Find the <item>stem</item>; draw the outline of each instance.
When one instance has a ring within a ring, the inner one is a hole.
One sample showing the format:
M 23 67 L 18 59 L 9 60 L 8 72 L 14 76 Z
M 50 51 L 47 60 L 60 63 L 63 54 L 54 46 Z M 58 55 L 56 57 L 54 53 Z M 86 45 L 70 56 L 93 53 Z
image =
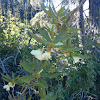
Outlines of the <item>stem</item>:
M 30 80 L 21 94 L 20 98 L 22 98 L 23 94 L 25 93 L 28 88 L 28 87 L 31 82 Z
M 14 99 L 15 100 L 16 100 L 14 96 L 14 88 L 13 86 L 12 95 Z
M 41 61 L 40 65 L 39 65 L 38 69 L 39 71 L 40 67 L 43 63 L 43 61 Z
M 9 91 L 8 92 L 9 95 L 12 99 L 12 97 Z

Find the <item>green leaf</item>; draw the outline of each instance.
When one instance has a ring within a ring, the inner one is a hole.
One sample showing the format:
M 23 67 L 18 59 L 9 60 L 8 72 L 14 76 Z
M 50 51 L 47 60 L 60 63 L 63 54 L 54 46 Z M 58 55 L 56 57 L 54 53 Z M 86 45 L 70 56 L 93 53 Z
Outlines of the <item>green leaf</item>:
M 48 12 L 45 8 L 43 4 L 41 4 L 41 7 L 43 11 L 47 14 L 48 14 Z
M 26 100 L 31 100 L 32 96 L 31 96 Z
M 22 82 L 28 83 L 30 81 L 34 79 L 33 75 L 28 75 L 21 77 L 18 79 Z
M 76 33 L 81 29 L 69 29 L 70 32 Z
M 44 68 L 42 72 L 40 73 L 44 74 L 48 72 L 49 72 L 50 69 L 52 65 L 51 63 L 49 64 L 48 65 L 48 66 Z
M 45 88 L 48 88 L 48 86 L 46 82 L 43 78 L 39 78 L 38 81 L 41 86 Z
M 55 37 L 54 42 L 55 43 L 56 43 L 67 40 L 73 36 L 78 35 L 80 34 L 77 33 L 70 33 L 69 35 L 63 36 L 62 37 L 59 33 L 57 37 Z M 61 36 L 61 37 L 60 38 L 60 36 Z
M 61 8 L 58 12 L 57 16 L 60 16 L 63 12 L 65 8 L 65 6 Z
M 42 65 L 41 65 L 39 70 L 37 71 L 39 72 L 43 69 L 44 69 L 45 66 L 46 68 L 47 62 L 48 61 L 44 61 Z
M 49 36 L 49 33 L 45 30 L 41 28 L 38 28 L 40 35 L 44 37 L 42 38 L 45 38 L 49 43 L 51 40 Z
M 76 57 L 80 57 L 80 58 L 84 59 L 91 58 L 86 55 L 79 54 L 75 54 Z
M 62 73 L 52 73 L 54 74 L 49 74 L 41 75 L 42 77 L 49 78 L 55 78 L 61 74 Z
M 6 73 L 6 75 L 5 75 L 1 73 L 0 74 L 2 75 L 3 79 L 8 80 L 9 80 L 9 82 L 12 80 L 10 76 Z
M 33 61 L 32 68 L 34 68 L 36 72 L 38 69 L 37 65 L 38 67 L 40 63 L 39 60 L 34 57 L 33 56 Z
M 15 76 L 14 73 L 12 71 L 12 77 L 14 80 Z
M 52 25 L 51 32 L 51 37 L 53 40 L 54 36 L 54 25 Z
M 66 45 L 65 44 L 62 48 L 62 51 L 66 52 L 65 51 L 73 52 L 81 50 L 83 48 L 77 47 L 73 47 Z
M 57 19 L 57 18 L 54 11 L 52 9 L 50 5 L 49 6 L 49 10 L 51 11 L 52 15 L 53 18 L 56 19 Z
M 34 70 L 32 68 L 32 64 L 28 64 L 30 63 L 28 62 L 24 60 L 25 61 L 21 61 L 20 64 L 24 69 L 25 71 L 30 73 L 34 73 Z
M 11 80 L 4 78 L 2 78 L 4 81 L 8 82 L 12 81 Z
M 13 99 L 10 94 L 8 97 L 9 100 L 13 100 Z
M 53 4 L 52 2 L 52 8 L 55 14 L 57 14 L 57 13 Z
M 62 31 L 57 35 L 56 36 L 54 39 L 54 43 L 57 43 L 63 40 L 65 33 L 65 31 Z
M 62 72 L 65 67 L 63 66 L 56 68 L 56 70 L 54 71 L 61 72 Z
M 36 41 L 42 43 L 46 44 L 50 44 L 51 43 L 43 39 L 39 39 L 36 35 L 32 33 L 33 34 L 30 34 Z
M 15 80 L 19 79 L 19 74 L 15 79 Z
M 23 98 L 23 100 L 26 100 L 26 95 L 24 93 Z
M 54 18 L 54 16 L 53 16 L 51 11 L 49 9 L 48 14 L 51 18 Z
M 64 12 L 60 15 L 60 19 L 62 17 L 64 17 L 66 18 L 67 16 L 66 15 L 68 11 L 69 10 L 67 10 L 63 11 Z
M 41 87 L 38 88 L 39 94 L 42 98 L 45 98 L 46 96 L 46 92 L 44 87 L 41 88 Z M 42 99 L 42 100 L 46 100 L 44 99 Z M 41 100 L 41 99 L 40 99 L 40 100 Z

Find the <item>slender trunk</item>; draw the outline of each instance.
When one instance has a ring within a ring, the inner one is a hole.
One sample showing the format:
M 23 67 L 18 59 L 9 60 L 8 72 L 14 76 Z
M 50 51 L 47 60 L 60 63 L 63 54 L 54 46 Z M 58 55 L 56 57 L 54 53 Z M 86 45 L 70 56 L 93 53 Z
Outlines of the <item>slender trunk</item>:
M 82 35 L 86 35 L 85 34 L 84 22 L 83 9 L 83 5 L 82 5 L 79 10 L 80 14 L 79 25 L 80 26 Z M 84 53 L 85 53 L 86 47 L 86 36 L 82 36 L 82 41 Z M 80 4 L 82 0 L 80 0 L 79 2 Z

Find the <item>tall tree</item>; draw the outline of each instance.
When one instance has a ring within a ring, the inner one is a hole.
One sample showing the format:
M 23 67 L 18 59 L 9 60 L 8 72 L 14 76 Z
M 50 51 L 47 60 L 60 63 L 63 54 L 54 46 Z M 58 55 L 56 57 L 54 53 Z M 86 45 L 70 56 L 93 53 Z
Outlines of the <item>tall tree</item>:
M 81 33 L 84 35 L 85 35 L 84 20 L 83 11 L 83 5 L 82 5 L 79 10 L 80 16 L 79 21 L 79 25 L 81 29 Z M 82 36 L 82 43 L 84 47 L 83 48 L 85 53 L 86 41 L 86 37 L 85 36 Z M 82 1 L 83 0 L 79 0 L 79 5 Z
M 93 23 L 97 26 L 100 27 L 100 0 L 89 0 L 89 10 L 90 10 L 89 14 L 91 21 L 92 25 Z

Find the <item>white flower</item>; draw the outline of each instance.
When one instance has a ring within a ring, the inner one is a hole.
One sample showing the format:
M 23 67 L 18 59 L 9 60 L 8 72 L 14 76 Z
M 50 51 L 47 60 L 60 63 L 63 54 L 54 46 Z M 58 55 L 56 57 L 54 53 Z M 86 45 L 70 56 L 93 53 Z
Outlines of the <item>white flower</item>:
M 37 59 L 42 60 L 42 50 L 38 49 L 39 50 L 32 50 L 30 53 L 36 57 Z
M 73 58 L 75 62 L 76 63 L 81 61 L 79 60 L 83 58 L 78 57 L 73 57 Z
M 35 56 L 38 60 L 47 60 L 51 58 L 50 53 L 51 52 L 46 52 L 42 54 L 42 50 L 38 49 L 39 50 L 32 50 L 30 53 Z
M 13 85 L 10 81 L 8 84 L 9 85 L 4 85 L 3 88 L 7 90 L 5 91 L 9 91 L 11 86 L 13 88 L 15 86 L 15 82 Z
M 5 91 L 9 91 L 10 90 L 10 86 L 8 85 L 4 85 L 3 88 L 7 90 Z
M 8 84 L 8 85 L 13 88 L 15 86 L 15 82 L 13 85 L 10 81 Z
M 56 46 L 60 46 L 64 44 L 62 42 L 58 42 L 56 45 Z
M 46 60 L 51 59 L 51 57 L 50 52 L 46 52 L 42 54 L 42 60 Z

